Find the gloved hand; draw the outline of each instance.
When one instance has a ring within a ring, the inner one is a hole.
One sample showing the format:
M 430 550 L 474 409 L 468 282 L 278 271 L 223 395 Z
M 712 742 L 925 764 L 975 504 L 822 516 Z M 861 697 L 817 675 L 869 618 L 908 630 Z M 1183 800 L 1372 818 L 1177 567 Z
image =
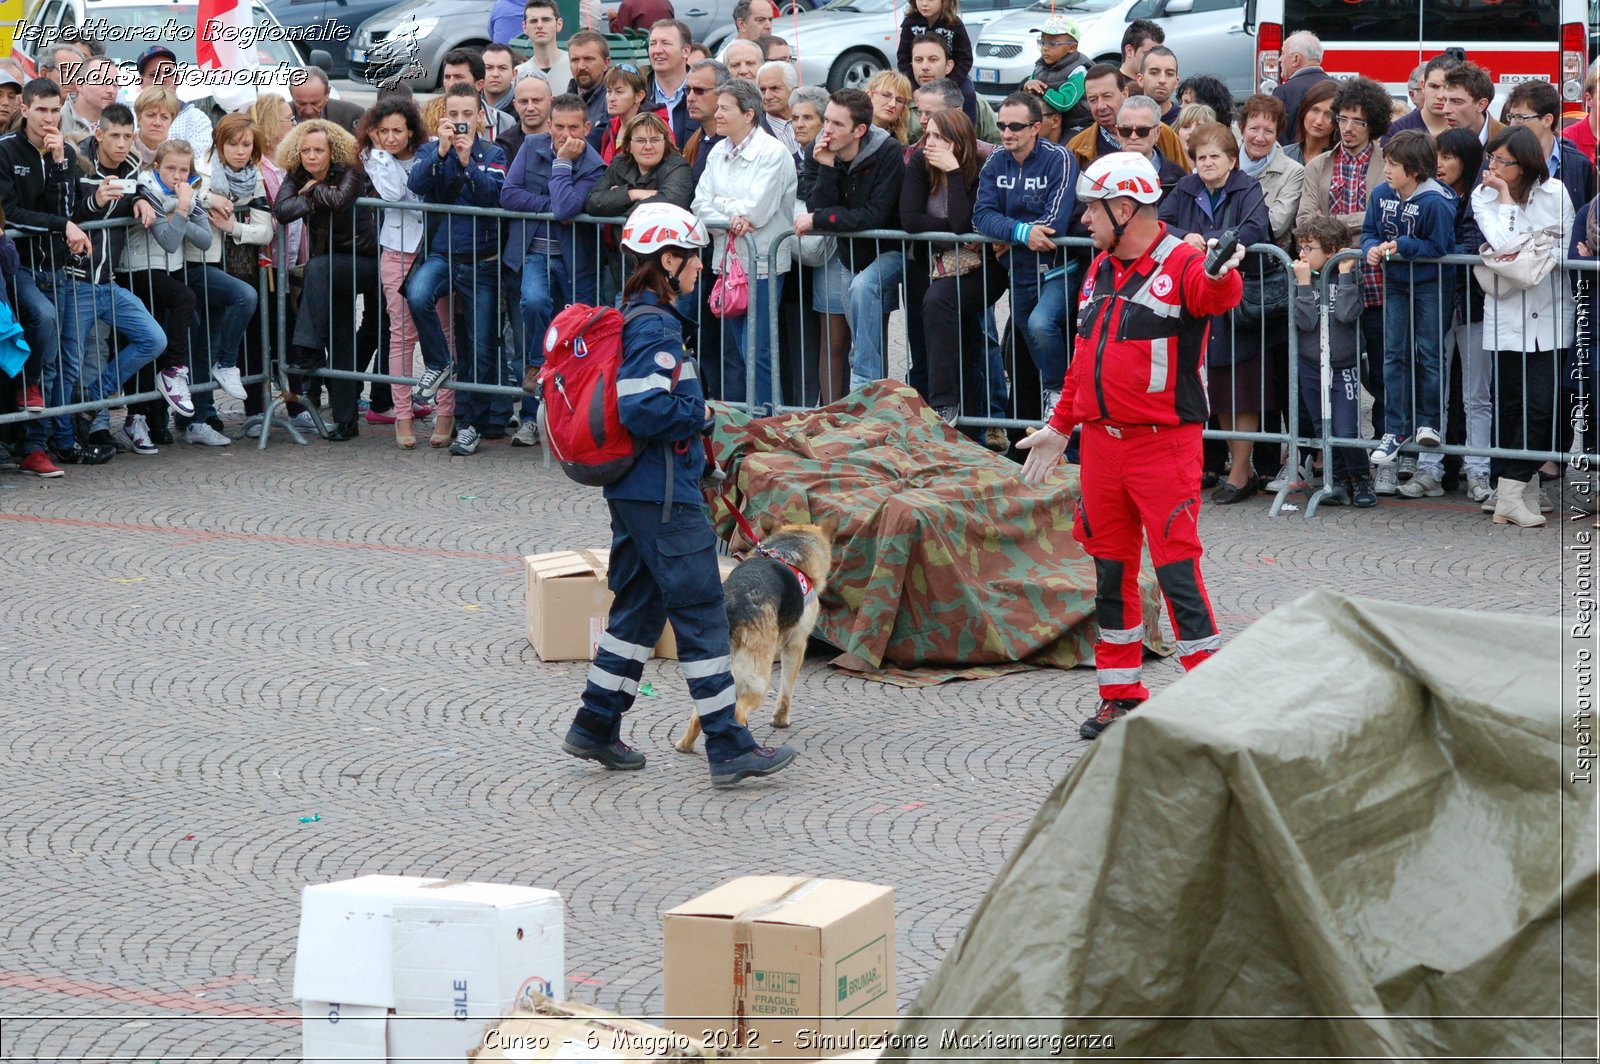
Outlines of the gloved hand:
M 1207 272 L 1207 276 L 1217 279 L 1221 279 L 1241 264 L 1247 252 L 1245 244 L 1241 242 L 1236 248 L 1232 256 L 1220 265 L 1216 273 Z M 1217 238 L 1210 238 L 1207 243 L 1208 249 L 1213 247 L 1218 243 Z
M 1023 480 L 1030 486 L 1037 486 L 1045 481 L 1060 462 L 1067 448 L 1069 437 L 1046 425 L 1019 441 L 1016 446 L 1028 452 L 1022 468 Z

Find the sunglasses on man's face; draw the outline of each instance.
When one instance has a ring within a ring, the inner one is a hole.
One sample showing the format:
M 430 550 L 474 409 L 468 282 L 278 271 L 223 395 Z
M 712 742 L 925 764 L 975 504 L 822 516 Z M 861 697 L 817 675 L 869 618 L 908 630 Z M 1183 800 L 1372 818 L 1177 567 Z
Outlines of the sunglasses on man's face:
M 997 126 L 1001 131 L 1014 133 L 1023 131 L 1037 124 L 1032 122 L 998 122 Z
M 1134 126 L 1120 125 L 1116 127 L 1119 135 L 1126 139 L 1143 138 L 1149 135 L 1157 128 L 1153 126 Z

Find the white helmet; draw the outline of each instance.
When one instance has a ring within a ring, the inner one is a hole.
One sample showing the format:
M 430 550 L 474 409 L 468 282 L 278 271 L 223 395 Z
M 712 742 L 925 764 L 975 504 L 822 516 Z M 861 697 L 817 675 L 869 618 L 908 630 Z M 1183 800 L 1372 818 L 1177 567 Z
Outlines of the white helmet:
M 648 256 L 665 249 L 693 249 L 707 246 L 710 242 L 704 225 L 688 211 L 674 204 L 646 202 L 635 209 L 624 223 L 621 239 L 623 247 L 641 256 Z
M 1162 194 L 1159 175 L 1151 162 L 1140 154 L 1131 152 L 1116 152 L 1096 158 L 1079 176 L 1076 188 L 1078 200 L 1104 200 L 1127 196 L 1143 204 L 1157 204 Z

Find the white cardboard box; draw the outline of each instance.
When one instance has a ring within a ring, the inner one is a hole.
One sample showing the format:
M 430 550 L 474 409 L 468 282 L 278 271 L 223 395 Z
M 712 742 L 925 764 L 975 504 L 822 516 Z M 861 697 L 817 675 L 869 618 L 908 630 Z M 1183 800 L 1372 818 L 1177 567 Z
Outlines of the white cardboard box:
M 558 892 L 537 888 L 374 874 L 336 883 L 308 885 L 303 892 L 293 993 L 298 1000 L 395 1009 L 403 1002 L 396 990 L 402 985 L 425 1002 L 439 1001 L 435 986 L 417 972 L 430 956 L 442 966 L 466 962 L 466 953 L 437 947 L 456 927 L 477 929 L 461 939 L 486 952 L 472 963 L 481 962 L 500 1001 L 497 1015 L 510 1011 L 518 987 L 529 977 L 547 981 L 554 996 L 564 995 L 563 903 Z M 403 939 L 395 936 L 403 916 L 408 931 Z
M 366 1060 L 383 1061 L 387 1060 L 387 1009 L 381 1007 L 354 1005 L 307 1000 L 302 1002 L 302 1050 L 304 1064 L 335 1064 L 339 1062 Z

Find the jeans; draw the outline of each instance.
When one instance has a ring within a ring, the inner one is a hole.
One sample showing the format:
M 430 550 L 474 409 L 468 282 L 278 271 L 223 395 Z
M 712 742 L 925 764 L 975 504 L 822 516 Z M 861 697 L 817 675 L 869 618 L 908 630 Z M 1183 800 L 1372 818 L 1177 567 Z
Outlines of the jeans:
M 194 292 L 201 312 L 196 321 L 191 338 L 191 352 L 195 357 L 191 369 L 192 381 L 210 380 L 214 368 L 237 368 L 245 331 L 254 315 L 258 297 L 256 288 L 213 265 L 190 262 L 184 269 L 184 279 Z M 215 413 L 214 391 L 194 393 L 196 412 L 193 420 L 202 421 Z M 221 310 L 214 318 L 208 311 Z
M 84 398 L 89 401 L 100 401 L 114 394 L 143 368 L 153 363 L 167 345 L 166 333 L 131 291 L 111 283 L 93 284 L 66 278 L 57 290 L 66 330 L 73 342 L 62 349 L 83 352 L 97 321 L 114 328 L 123 348 L 108 357 L 92 378 L 84 382 Z M 53 419 L 57 447 L 70 446 L 73 440 L 72 417 L 63 415 Z M 110 428 L 109 410 L 100 410 L 93 415 L 91 431 Z
M 1332 435 L 1350 438 L 1358 438 L 1360 413 L 1360 393 L 1359 366 L 1332 367 L 1329 393 Z M 1323 430 L 1321 391 L 1321 366 L 1317 360 L 1301 357 L 1299 361 L 1299 392 L 1310 418 L 1311 435 L 1320 436 Z M 1332 480 L 1340 481 L 1368 475 L 1369 469 L 1366 452 L 1359 448 L 1334 447 Z
M 1011 288 L 1013 320 L 1025 322 L 1028 349 L 1041 378 L 1041 387 L 1050 390 L 1061 390 L 1064 382 L 1068 359 L 1065 284 L 1059 279 L 1048 281 L 1016 277 Z
M 457 351 L 463 353 L 462 363 L 456 367 L 455 378 L 466 383 L 494 384 L 499 374 L 499 330 L 497 261 L 453 260 L 432 253 L 414 271 L 406 289 L 406 296 L 421 344 L 424 363 L 430 370 L 444 367 L 450 361 L 444 333 L 437 311 L 437 302 L 448 294 L 453 307 L 452 319 L 458 314 L 465 317 L 467 336 L 458 339 Z M 487 394 L 462 390 L 456 399 L 459 424 L 486 430 L 497 412 L 502 429 L 509 414 L 510 400 L 497 401 Z
M 747 394 L 748 336 L 748 318 L 753 312 L 756 324 L 754 344 L 755 386 L 754 402 L 759 408 L 782 402 L 781 393 L 774 395 L 771 326 L 772 316 L 781 297 L 784 274 L 778 274 L 767 278 L 752 278 L 750 286 L 750 304 L 746 314 L 723 319 L 723 376 L 724 398 L 731 403 L 745 403 Z
M 850 328 L 853 348 L 851 357 L 850 390 L 855 391 L 871 381 L 882 379 L 886 373 L 885 353 L 883 347 L 883 317 L 896 308 L 895 296 L 904 271 L 904 255 L 898 251 L 887 251 L 882 253 L 851 280 L 848 297 Z
M 1447 375 L 1451 359 L 1459 357 L 1461 364 L 1462 399 L 1465 412 L 1466 445 L 1474 449 L 1487 449 L 1491 444 L 1494 407 L 1492 393 L 1495 357 L 1494 352 L 1483 349 L 1483 327 L 1481 321 L 1454 325 L 1447 335 L 1443 350 L 1442 373 Z M 1463 456 L 1462 467 L 1470 474 L 1489 475 L 1490 458 L 1479 456 Z M 1442 468 L 1443 455 L 1424 453 L 1419 459 L 1419 467 Z
M 1440 353 L 1442 329 L 1439 285 L 1435 282 L 1409 285 L 1385 284 L 1385 345 L 1383 362 L 1384 408 L 1384 433 L 1410 439 L 1418 427 L 1441 428 L 1441 366 Z
M 18 318 L 32 352 L 24 369 L 24 379 L 40 382 L 47 405 L 57 405 L 70 388 L 60 375 L 64 364 L 70 364 L 76 373 L 78 352 L 68 353 L 63 347 L 68 341 L 61 329 L 57 306 L 51 298 L 62 275 L 57 271 L 35 271 L 25 267 L 18 270 L 16 277 L 16 307 Z M 27 422 L 24 432 L 25 452 L 30 453 L 43 450 L 50 434 L 50 422 L 40 419 Z
M 571 303 L 573 290 L 565 261 L 560 257 L 529 252 L 522 266 L 519 300 L 522 328 L 521 358 L 515 368 L 514 382 L 521 383 L 528 368 L 542 367 L 545 361 L 543 339 L 557 311 Z M 538 401 L 534 396 L 526 396 L 521 403 L 521 414 L 524 424 L 537 415 Z

